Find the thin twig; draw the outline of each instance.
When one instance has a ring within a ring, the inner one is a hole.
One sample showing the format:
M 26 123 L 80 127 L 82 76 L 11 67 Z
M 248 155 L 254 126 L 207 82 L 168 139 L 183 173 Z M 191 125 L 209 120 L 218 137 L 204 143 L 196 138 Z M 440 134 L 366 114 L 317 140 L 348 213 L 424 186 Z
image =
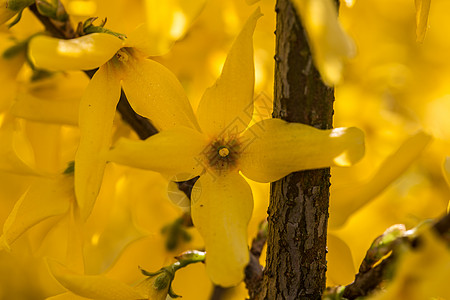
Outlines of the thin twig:
M 259 261 L 263 248 L 266 243 L 267 239 L 267 220 L 264 220 L 260 226 L 260 230 L 258 231 L 257 236 L 253 239 L 251 248 L 250 249 L 250 260 L 249 264 L 245 267 L 245 277 L 244 281 L 249 294 L 250 299 L 254 299 L 261 291 L 263 280 L 263 268 Z

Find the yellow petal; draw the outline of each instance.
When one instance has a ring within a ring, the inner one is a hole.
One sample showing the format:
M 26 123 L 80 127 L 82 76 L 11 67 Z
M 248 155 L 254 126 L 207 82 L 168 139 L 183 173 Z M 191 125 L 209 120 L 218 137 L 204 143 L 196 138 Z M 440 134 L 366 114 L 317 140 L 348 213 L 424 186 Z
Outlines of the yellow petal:
M 411 164 L 419 157 L 431 140 L 430 136 L 423 132 L 419 132 L 406 140 L 395 152 L 385 159 L 371 179 L 366 183 L 353 185 L 349 188 L 336 189 L 331 193 L 329 226 L 332 228 L 342 226 L 353 213 L 371 201 L 406 171 Z
M 35 67 L 52 71 L 65 70 L 89 70 L 99 67 L 104 64 L 113 57 L 118 50 L 122 47 L 123 41 L 120 39 L 110 34 L 98 33 L 95 33 L 68 40 L 64 40 L 46 36 L 39 36 L 32 38 L 28 46 L 29 56 L 31 61 Z
M 32 148 L 23 131 L 15 120 L 7 116 L 0 128 L 0 142 L 2 146 L 0 148 L 0 170 L 18 174 L 33 175 L 37 175 L 39 174 L 34 168 L 34 157 Z
M 61 284 L 70 291 L 80 296 L 92 299 L 107 300 L 132 300 L 141 299 L 144 297 L 131 287 L 122 282 L 114 280 L 102 275 L 80 275 L 68 269 L 58 262 L 49 259 L 47 260 L 50 271 L 57 280 Z
M 15 101 L 11 109 L 11 112 L 14 116 L 30 120 L 39 122 L 61 124 L 74 125 L 78 125 L 78 111 L 79 99 L 63 99 L 43 98 L 39 98 L 27 92 L 19 92 Z
M 135 48 L 141 52 L 143 56 L 147 57 L 150 56 L 159 56 L 164 54 L 169 51 L 172 46 L 174 42 L 173 40 L 164 40 L 160 42 L 154 42 L 155 37 L 149 33 L 148 28 L 146 24 L 142 24 L 139 26 L 129 34 L 127 35 L 126 46 L 129 46 Z
M 428 17 L 430 8 L 431 0 L 415 0 L 416 14 L 416 41 L 421 43 L 424 40 L 426 33 L 428 25 Z
M 330 281 L 335 285 L 343 285 L 351 283 L 354 279 L 355 273 L 355 269 L 352 256 L 351 251 L 348 245 L 334 234 L 330 233 L 327 237 L 327 260 L 328 264 L 327 269 L 327 285 L 330 285 Z
M 141 141 L 125 139 L 120 139 L 108 154 L 108 160 L 133 167 L 151 170 L 168 175 L 187 174 L 186 180 L 199 175 L 203 168 L 200 162 L 200 155 L 207 146 L 208 142 L 205 136 L 194 130 L 184 127 L 168 129 L 150 137 L 146 141 Z
M 243 134 L 241 142 L 242 154 L 240 160 L 240 169 L 246 177 L 259 182 L 268 182 L 277 180 L 292 172 L 309 169 L 323 168 L 331 166 L 349 166 L 360 160 L 364 153 L 364 135 L 362 131 L 356 128 L 337 128 L 330 130 L 320 130 L 313 127 L 297 123 L 289 123 L 279 119 L 269 119 L 257 123 L 251 127 Z
M 223 176 L 213 177 L 207 174 L 201 177 L 196 183 L 194 188 L 197 192 L 192 195 L 191 210 L 194 225 L 198 229 L 204 240 L 207 254 L 206 259 L 206 269 L 212 281 L 216 284 L 227 287 L 238 284 L 244 277 L 244 269 L 249 260 L 247 240 L 247 226 L 251 216 L 253 207 L 252 193 L 250 187 L 241 175 L 237 173 L 230 173 Z
M 13 209 L 3 225 L 3 234 L 1 238 L 3 246 L 8 249 L 11 244 L 25 232 L 30 228 L 40 222 L 52 216 L 61 215 L 68 211 L 71 200 L 74 196 L 73 183 L 73 177 L 69 176 L 61 176 L 55 179 L 41 178 L 36 178 L 28 190 L 16 203 Z
M 355 47 L 351 39 L 342 28 L 338 20 L 337 9 L 333 0 L 294 0 L 293 2 L 296 8 L 297 12 L 301 17 L 303 26 L 306 30 L 308 37 L 315 64 L 321 75 L 324 82 L 329 85 L 333 85 L 339 82 L 341 79 L 345 60 L 355 55 Z
M 119 256 L 129 244 L 145 236 L 144 231 L 136 225 L 132 213 L 130 204 L 129 191 L 124 186 L 123 181 L 118 181 L 116 185 L 117 192 L 116 197 L 107 199 L 112 210 L 108 211 L 103 210 L 103 215 L 106 215 L 107 222 L 103 230 L 96 229 L 93 234 L 89 236 L 89 240 L 85 241 L 83 250 L 86 274 L 98 274 L 103 273 L 112 266 Z
M 84 297 L 78 296 L 72 293 L 68 292 L 66 293 L 65 293 L 50 297 L 49 297 L 44 300 L 89 300 L 89 299 Z
M 139 114 L 150 119 L 155 126 L 159 129 L 165 129 L 177 126 L 184 126 L 194 128 L 199 128 L 191 106 L 183 88 L 175 75 L 162 65 L 154 61 L 132 57 L 123 65 L 123 88 L 132 107 Z
M 36 167 L 40 171 L 50 174 L 57 174 L 63 171 L 67 166 L 67 162 L 65 159 L 62 163 L 61 147 L 62 141 L 62 128 L 58 125 L 51 125 L 34 122 L 26 122 L 26 128 L 29 141 L 33 149 Z
M 198 106 L 197 114 L 200 125 L 203 131 L 211 136 L 216 136 L 225 131 L 231 130 L 237 134 L 243 132 L 251 121 L 253 114 L 254 65 L 253 56 L 253 34 L 258 18 L 262 16 L 259 7 L 250 17 L 239 35 L 234 42 L 225 62 L 221 75 L 217 80 L 215 84 L 206 90 Z
M 78 117 L 79 103 L 85 88 L 88 84 L 89 80 L 87 76 L 81 72 L 71 72 L 67 73 L 59 73 L 47 78 L 31 82 L 26 84 L 26 88 L 20 90 L 17 95 L 14 103 L 11 109 L 12 114 L 19 117 L 40 122 L 61 124 L 78 125 Z
M 80 103 L 79 120 L 79 126 L 81 134 L 79 147 L 75 159 L 75 188 L 77 200 L 79 206 L 83 217 L 87 218 L 94 204 L 100 188 L 102 181 L 103 174 L 106 163 L 106 154 L 110 146 L 113 122 L 116 106 L 118 102 L 120 94 L 120 83 L 118 78 L 108 65 L 104 65 L 95 74 L 88 86 Z

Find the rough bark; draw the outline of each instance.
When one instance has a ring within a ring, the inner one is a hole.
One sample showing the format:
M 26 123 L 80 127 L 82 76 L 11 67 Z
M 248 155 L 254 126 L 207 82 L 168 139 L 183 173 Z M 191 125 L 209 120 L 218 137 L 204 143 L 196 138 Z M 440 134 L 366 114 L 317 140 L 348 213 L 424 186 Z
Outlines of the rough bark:
M 327 168 L 293 173 L 271 185 L 271 195 L 268 213 L 268 240 L 266 266 L 264 273 L 263 291 L 257 299 L 320 299 L 325 288 L 326 276 L 326 246 L 330 177 L 330 170 Z M 277 17 L 276 40 L 274 106 L 273 117 L 295 122 L 311 125 L 317 128 L 328 129 L 332 127 L 334 93 L 332 88 L 325 86 L 314 66 L 303 28 L 291 2 L 287 0 L 278 0 L 276 6 Z

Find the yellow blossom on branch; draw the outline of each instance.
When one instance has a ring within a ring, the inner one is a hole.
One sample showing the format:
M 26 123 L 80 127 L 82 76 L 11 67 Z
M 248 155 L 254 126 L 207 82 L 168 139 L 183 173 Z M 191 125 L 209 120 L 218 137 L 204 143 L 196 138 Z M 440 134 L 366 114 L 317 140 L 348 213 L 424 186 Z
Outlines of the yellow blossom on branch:
M 253 200 L 251 188 L 239 172 L 250 179 L 261 182 L 275 181 L 294 171 L 332 166 L 347 166 L 359 160 L 364 152 L 363 132 L 355 128 L 339 128 L 331 130 L 321 130 L 302 124 L 289 123 L 278 119 L 268 119 L 257 123 L 248 128 L 253 115 L 253 96 L 254 74 L 252 38 L 257 19 L 261 16 L 259 9 L 252 14 L 234 43 L 227 57 L 221 75 L 214 85 L 205 91 L 197 110 L 197 119 L 200 128 L 176 127 L 166 130 L 149 138 L 145 141 L 120 140 L 109 153 L 108 160 L 136 167 L 154 170 L 169 176 L 185 173 L 187 179 L 200 176 L 193 188 L 191 207 L 193 223 L 204 238 L 207 253 L 206 268 L 213 282 L 225 286 L 235 285 L 243 279 L 245 267 L 249 259 L 247 240 L 247 227 L 253 208 Z M 163 91 L 179 90 L 180 84 L 170 86 L 175 82 L 166 81 L 158 87 Z
M 69 40 L 65 40 L 44 36 L 39 36 L 32 39 L 29 46 L 29 57 L 35 66 L 49 70 L 87 70 L 100 67 L 90 82 L 80 103 L 79 124 L 81 135 L 80 143 L 75 160 L 76 164 L 75 175 L 75 188 L 77 201 L 83 218 L 87 218 L 91 211 L 99 191 L 106 162 L 104 158 L 111 143 L 110 139 L 115 111 L 122 87 L 132 107 L 137 113 L 150 119 L 158 129 L 169 128 L 177 125 L 196 127 L 194 115 L 182 88 L 164 91 L 159 88 L 163 82 L 173 82 L 177 79 L 159 64 L 144 57 L 151 55 L 158 55 L 168 50 L 161 48 L 158 40 L 153 44 L 148 40 L 146 32 L 141 25 L 125 42 L 116 36 L 105 33 L 95 33 Z M 162 97 L 170 95 L 167 99 Z

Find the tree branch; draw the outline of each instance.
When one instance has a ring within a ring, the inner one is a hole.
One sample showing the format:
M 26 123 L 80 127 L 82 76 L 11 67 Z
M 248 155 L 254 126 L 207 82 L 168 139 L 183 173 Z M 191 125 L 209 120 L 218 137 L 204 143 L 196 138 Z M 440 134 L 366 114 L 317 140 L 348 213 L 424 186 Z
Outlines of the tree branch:
M 254 299 L 257 295 L 261 293 L 263 280 L 263 268 L 259 261 L 262 251 L 267 240 L 267 233 L 268 227 L 267 220 L 264 220 L 260 226 L 260 230 L 258 231 L 257 236 L 253 239 L 251 248 L 250 249 L 250 260 L 249 264 L 245 267 L 245 277 L 244 281 L 250 297 L 250 299 Z
M 268 229 L 266 269 L 264 271 L 264 281 L 262 293 L 256 299 L 320 299 L 325 286 L 326 258 L 326 239 L 327 233 L 330 168 L 292 173 L 271 185 L 271 197 L 268 212 Z M 324 85 L 318 72 L 314 66 L 306 35 L 291 1 L 287 0 L 278 0 L 276 6 L 277 17 L 276 40 L 274 105 L 273 116 L 291 122 L 307 124 L 322 129 L 332 128 L 334 90 Z

